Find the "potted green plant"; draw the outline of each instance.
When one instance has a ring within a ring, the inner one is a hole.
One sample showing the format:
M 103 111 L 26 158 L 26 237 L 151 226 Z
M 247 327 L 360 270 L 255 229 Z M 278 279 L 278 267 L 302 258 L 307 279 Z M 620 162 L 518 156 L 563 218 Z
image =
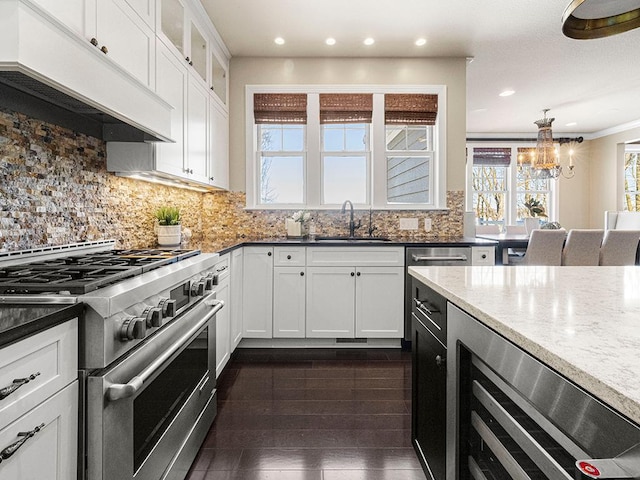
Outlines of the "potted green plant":
M 538 200 L 532 197 L 530 197 L 523 205 L 529 210 L 530 217 L 524 219 L 524 223 L 528 234 L 530 234 L 532 230 L 540 228 L 540 217 L 547 217 L 544 205 Z
M 157 242 L 160 247 L 179 246 L 181 242 L 181 236 L 180 211 L 178 207 L 164 206 L 157 209 L 155 213 L 155 216 L 157 220 Z

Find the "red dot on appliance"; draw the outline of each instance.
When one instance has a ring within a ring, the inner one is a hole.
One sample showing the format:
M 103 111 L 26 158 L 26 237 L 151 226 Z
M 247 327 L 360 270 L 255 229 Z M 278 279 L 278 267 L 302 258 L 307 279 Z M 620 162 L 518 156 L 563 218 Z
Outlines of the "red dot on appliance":
M 578 467 L 586 473 L 593 476 L 598 476 L 600 475 L 600 471 L 593 465 L 589 463 L 585 462 L 580 462 Z

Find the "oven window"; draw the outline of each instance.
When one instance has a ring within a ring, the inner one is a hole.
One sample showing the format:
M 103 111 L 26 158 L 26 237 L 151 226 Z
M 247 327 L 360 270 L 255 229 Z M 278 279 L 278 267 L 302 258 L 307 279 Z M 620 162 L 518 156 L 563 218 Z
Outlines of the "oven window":
M 134 401 L 134 471 L 137 471 L 186 401 L 208 371 L 208 327 L 188 345 L 144 390 Z

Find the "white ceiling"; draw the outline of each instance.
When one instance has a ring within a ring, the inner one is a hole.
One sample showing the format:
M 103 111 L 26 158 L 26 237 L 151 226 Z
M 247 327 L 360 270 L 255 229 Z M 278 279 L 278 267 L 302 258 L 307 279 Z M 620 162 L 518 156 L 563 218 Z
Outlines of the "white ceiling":
M 561 31 L 561 19 L 568 0 L 278 0 L 201 0 L 232 56 L 300 57 L 474 57 L 467 67 L 467 132 L 487 134 L 536 134 L 534 121 L 542 117 L 542 108 L 551 108 L 549 115 L 556 118 L 553 126 L 554 134 L 596 134 L 640 119 L 640 29 L 603 39 L 575 40 L 564 37 Z M 365 37 L 375 37 L 375 44 L 366 48 L 362 42 Z M 516 90 L 510 98 L 497 96 L 504 89 Z M 328 36 L 337 39 L 336 45 L 329 47 L 323 42 Z M 415 46 L 414 41 L 421 37 L 428 39 L 424 47 Z M 273 40 L 280 35 L 287 42 L 279 47 Z M 577 122 L 576 126 L 565 126 L 571 122 Z

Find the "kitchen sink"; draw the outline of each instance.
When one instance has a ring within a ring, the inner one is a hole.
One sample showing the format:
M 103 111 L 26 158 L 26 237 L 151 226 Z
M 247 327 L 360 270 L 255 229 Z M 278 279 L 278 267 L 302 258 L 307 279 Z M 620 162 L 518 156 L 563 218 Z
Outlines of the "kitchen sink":
M 337 236 L 320 236 L 315 239 L 316 242 L 324 242 L 331 243 L 335 242 L 344 243 L 379 243 L 390 242 L 391 239 L 384 237 L 359 237 Z

